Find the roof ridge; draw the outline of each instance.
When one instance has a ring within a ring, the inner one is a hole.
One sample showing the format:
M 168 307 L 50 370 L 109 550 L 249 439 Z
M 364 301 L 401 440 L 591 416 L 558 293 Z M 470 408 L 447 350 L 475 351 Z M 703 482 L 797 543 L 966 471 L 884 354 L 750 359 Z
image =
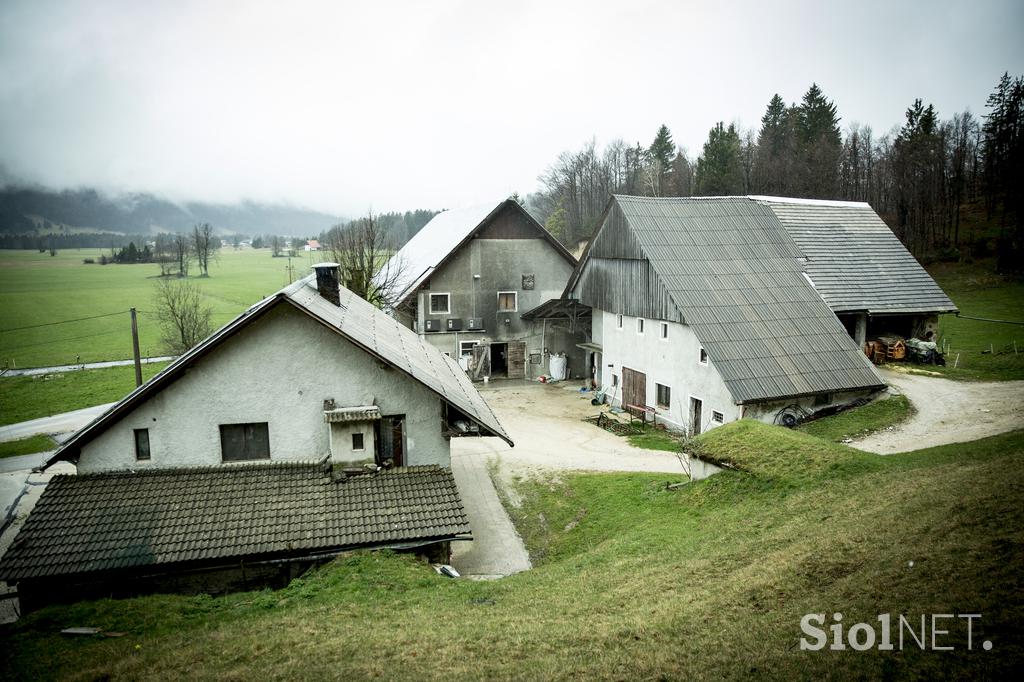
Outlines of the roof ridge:
M 117 477 L 175 475 L 197 473 L 243 471 L 293 468 L 297 469 L 322 467 L 326 457 L 315 460 L 259 460 L 239 462 L 224 462 L 216 464 L 170 467 L 159 467 L 139 469 L 127 469 L 79 474 L 57 474 L 54 478 L 62 477 L 80 479 L 86 479 L 119 476 Z

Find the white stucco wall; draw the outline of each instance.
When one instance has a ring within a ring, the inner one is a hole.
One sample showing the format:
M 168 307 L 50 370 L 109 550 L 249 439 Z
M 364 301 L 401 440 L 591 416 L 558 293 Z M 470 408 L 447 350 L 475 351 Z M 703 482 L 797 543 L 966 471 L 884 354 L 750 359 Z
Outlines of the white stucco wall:
M 317 459 L 329 453 L 329 425 L 323 419 L 323 400 L 333 399 L 338 407 L 377 404 L 383 415 L 405 414 L 405 465 L 436 464 L 450 466 L 450 448 L 441 431 L 441 398 L 399 370 L 382 367 L 373 358 L 331 330 L 284 303 L 225 342 L 183 376 L 139 406 L 83 448 L 78 467 L 80 474 L 108 470 L 209 465 L 222 463 L 219 424 L 268 422 L 271 460 Z M 152 460 L 135 461 L 133 432 L 137 428 L 148 428 Z
M 363 463 L 371 463 L 375 461 L 375 434 L 373 422 L 345 422 L 330 424 L 329 435 L 329 446 L 332 463 L 352 465 Z M 363 436 L 363 447 L 360 451 L 353 448 L 353 436 L 353 435 L 360 432 Z
M 656 408 L 656 383 L 671 388 L 671 403 L 668 409 L 657 408 L 657 419 L 671 429 L 685 431 L 689 426 L 690 397 L 702 400 L 702 416 L 701 431 L 721 425 L 712 420 L 713 411 L 722 412 L 724 424 L 742 417 L 742 410 L 735 402 L 712 362 L 700 363 L 700 343 L 690 327 L 679 323 L 669 322 L 669 339 L 661 339 L 660 320 L 645 320 L 644 334 L 637 334 L 637 318 L 624 315 L 622 329 L 617 328 L 615 314 L 594 309 L 592 339 L 600 339 L 603 346 L 601 384 L 608 395 L 612 395 L 612 374 L 618 377 L 619 385 L 615 390 L 615 404 L 621 404 L 622 392 L 622 368 L 626 367 L 644 373 L 646 377 L 647 405 Z

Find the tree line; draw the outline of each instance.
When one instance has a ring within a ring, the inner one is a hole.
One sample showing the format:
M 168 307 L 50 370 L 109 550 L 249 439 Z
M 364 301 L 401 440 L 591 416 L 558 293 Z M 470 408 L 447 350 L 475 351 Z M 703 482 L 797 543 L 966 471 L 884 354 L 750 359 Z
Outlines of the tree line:
M 933 105 L 916 98 L 907 108 L 902 124 L 879 136 L 868 126 L 854 124 L 842 131 L 837 105 L 814 83 L 797 103 L 787 104 L 778 93 L 769 100 L 758 130 L 739 130 L 735 124 L 715 123 L 696 160 L 675 144 L 668 126 L 661 125 L 649 146 L 614 140 L 600 149 L 593 139 L 579 150 L 564 152 L 539 178 L 541 189 L 527 198 L 530 210 L 562 241 L 571 246 L 592 236 L 611 193 L 648 196 L 776 195 L 790 197 L 865 201 L 878 211 L 911 252 L 919 257 L 942 252 L 960 253 L 963 247 L 983 256 L 994 229 L 1001 271 L 1021 270 L 1024 239 L 1021 198 L 1024 191 L 1022 134 L 1024 98 L 1024 78 L 1004 74 L 986 104 L 987 112 L 980 120 L 968 110 L 942 120 Z M 963 220 L 968 206 L 983 205 L 984 219 Z

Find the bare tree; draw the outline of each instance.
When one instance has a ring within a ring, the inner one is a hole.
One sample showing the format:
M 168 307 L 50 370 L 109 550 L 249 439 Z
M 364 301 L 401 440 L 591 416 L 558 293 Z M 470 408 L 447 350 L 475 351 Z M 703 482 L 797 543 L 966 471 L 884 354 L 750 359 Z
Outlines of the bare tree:
M 160 268 L 160 276 L 165 277 L 171 274 L 176 259 L 174 253 L 175 249 L 173 236 L 161 233 L 157 235 L 154 245 L 153 254 L 153 258 Z
M 270 245 L 272 252 L 272 257 L 279 257 L 281 253 L 284 246 L 284 241 L 281 237 L 277 235 L 273 235 L 270 240 Z
M 193 255 L 189 236 L 179 233 L 174 235 L 172 246 L 175 259 L 178 266 L 178 276 L 187 278 Z
M 325 245 L 332 259 L 339 264 L 340 274 L 343 285 L 364 299 L 381 309 L 392 308 L 397 304 L 407 267 L 405 262 L 395 254 L 396 249 L 388 235 L 371 212 L 367 217 L 347 224 L 334 226 L 325 234 Z
M 192 236 L 192 246 L 202 277 L 209 277 L 208 267 L 211 257 L 216 258 L 216 253 L 212 227 L 209 223 L 204 223 L 194 226 Z
M 211 323 L 212 309 L 204 303 L 202 293 L 196 284 L 187 280 L 160 279 L 157 286 L 156 297 L 157 314 L 162 332 L 162 341 L 172 354 L 183 354 L 211 334 Z

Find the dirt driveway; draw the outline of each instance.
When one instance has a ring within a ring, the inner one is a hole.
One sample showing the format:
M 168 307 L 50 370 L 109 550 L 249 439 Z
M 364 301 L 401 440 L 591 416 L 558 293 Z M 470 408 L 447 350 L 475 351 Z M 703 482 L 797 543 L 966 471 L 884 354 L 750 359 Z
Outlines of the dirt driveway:
M 523 382 L 492 384 L 481 392 L 516 444 L 513 449 L 497 438 L 456 438 L 451 441 L 452 468 L 475 539 L 453 544 L 451 561 L 463 576 L 480 579 L 496 578 L 529 569 L 531 564 L 526 550 L 498 497 L 497 485 L 515 502 L 512 481 L 519 477 L 562 470 L 665 472 L 671 480 L 685 480 L 685 475 L 679 459 L 671 453 L 633 448 L 628 441 L 580 420 L 599 411 L 590 404 L 591 393 L 581 394 L 570 386 L 557 386 Z M 493 463 L 496 475 L 493 483 L 488 471 L 488 463 Z
M 523 475 L 542 470 L 613 471 L 644 471 L 684 475 L 684 470 L 677 456 L 667 452 L 641 449 L 631 446 L 626 438 L 615 435 L 580 420 L 599 413 L 599 408 L 591 405 L 592 393 L 580 393 L 570 385 L 551 385 L 519 382 L 493 385 L 481 392 L 515 443 L 514 449 L 495 438 L 479 439 L 475 438 L 455 439 L 451 441 L 453 455 L 472 455 L 480 459 L 498 459 L 501 475 Z
M 879 373 L 896 391 L 907 396 L 917 411 L 911 419 L 899 426 L 873 434 L 851 444 L 858 449 L 883 454 L 890 454 L 952 443 L 971 441 L 1024 427 L 1024 381 L 996 382 L 957 382 L 942 378 L 883 370 Z

